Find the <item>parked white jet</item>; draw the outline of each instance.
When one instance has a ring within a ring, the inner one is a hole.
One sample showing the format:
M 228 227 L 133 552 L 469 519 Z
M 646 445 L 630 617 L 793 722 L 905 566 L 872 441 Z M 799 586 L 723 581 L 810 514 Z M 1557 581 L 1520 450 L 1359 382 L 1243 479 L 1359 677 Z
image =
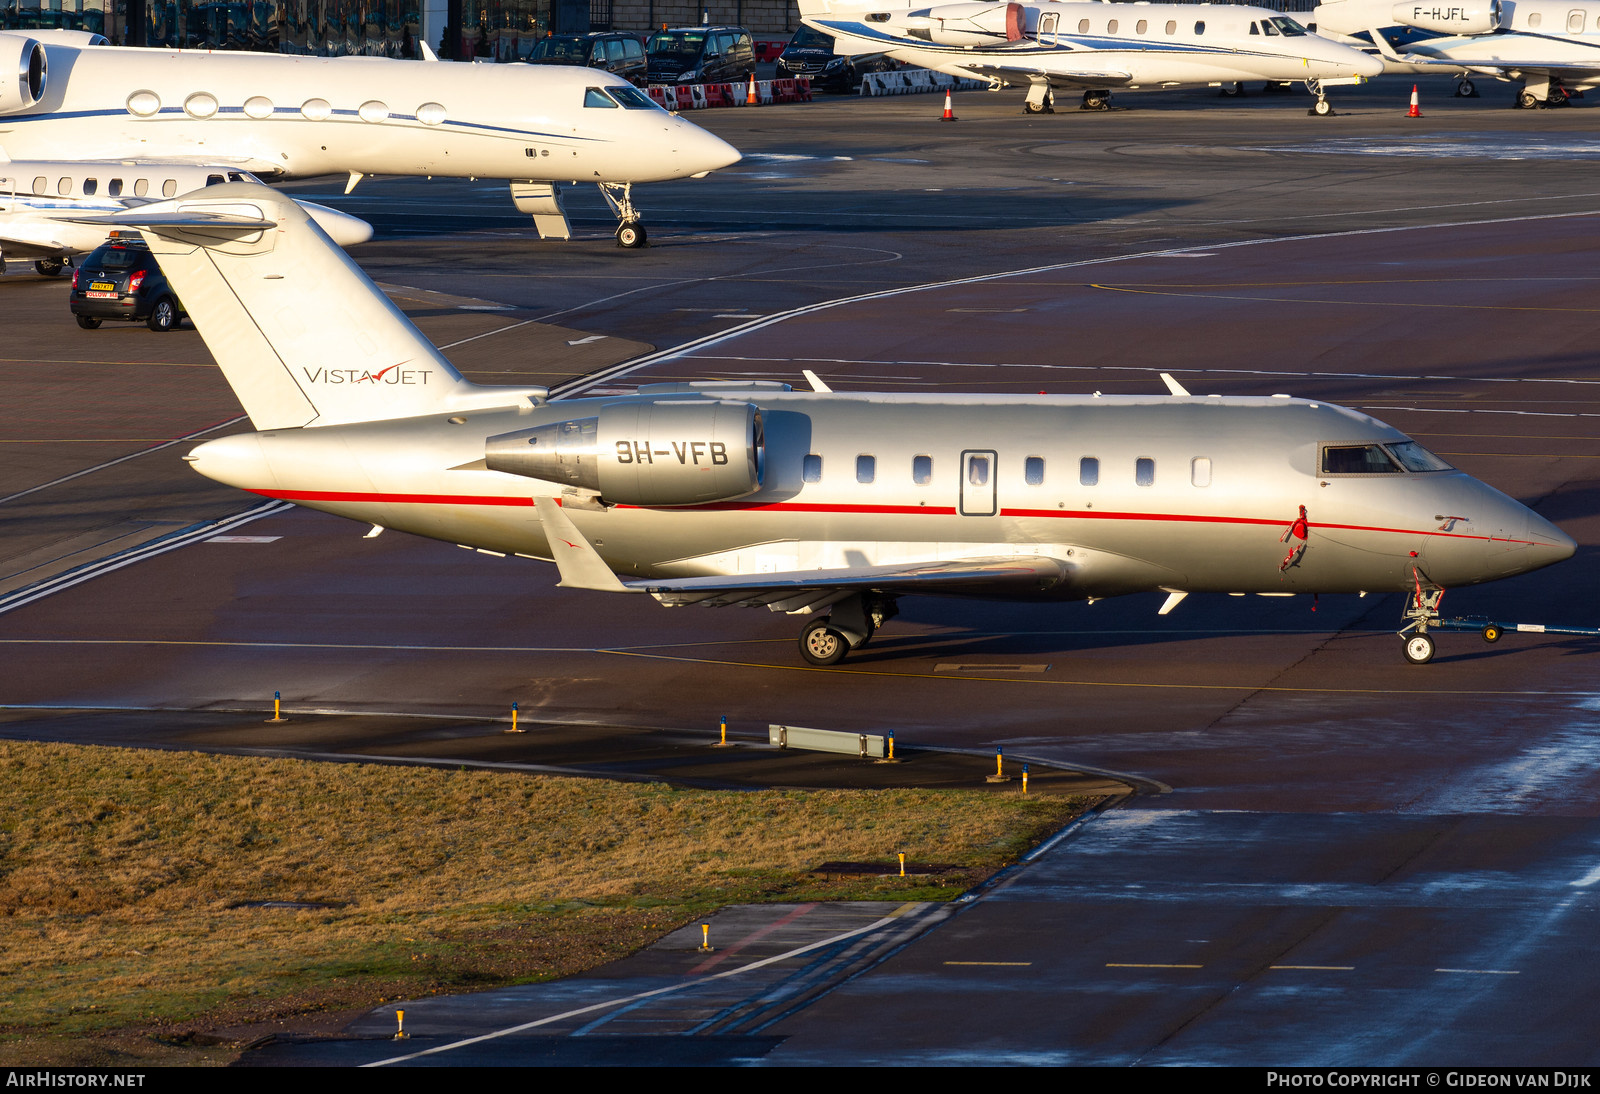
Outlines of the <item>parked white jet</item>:
M 359 57 L 330 58 L 235 52 L 210 53 L 83 44 L 90 36 L 45 35 L 42 42 L 21 32 L 0 32 L 0 72 L 16 74 L 0 80 L 0 151 L 15 160 L 130 160 L 239 170 L 270 180 L 347 173 L 352 187 L 365 175 L 437 175 L 508 180 L 517 207 L 534 215 L 541 234 L 568 237 L 557 182 L 596 182 L 619 217 L 618 241 L 628 247 L 645 243 L 645 229 L 631 199 L 632 183 L 696 177 L 738 161 L 739 152 L 712 134 L 663 110 L 625 80 L 602 71 L 549 66 L 450 63 Z
M 105 227 L 77 222 L 76 218 L 119 211 L 223 182 L 259 181 L 245 171 L 174 164 L 142 164 L 134 162 L 0 162 L 0 274 L 6 270 L 6 258 L 34 259 L 39 274 L 58 276 L 71 257 L 93 250 L 106 239 Z M 370 240 L 373 227 L 362 219 L 312 202 L 299 202 L 330 237 L 343 248 Z
M 955 395 L 801 392 L 771 381 L 647 384 L 635 394 L 550 401 L 545 390 L 469 384 L 295 203 L 267 187 L 229 183 L 99 220 L 139 226 L 258 431 L 205 442 L 185 457 L 202 474 L 247 491 L 496 554 L 554 560 L 564 586 L 652 595 L 664 604 L 753 604 L 791 613 L 829 612 L 804 627 L 800 650 L 814 664 L 831 664 L 867 641 L 904 594 L 1074 600 L 1162 590 L 1169 608 L 1190 592 L 1408 592 L 1406 657 L 1428 661 L 1442 591 L 1537 569 L 1571 556 L 1575 542 L 1521 504 L 1446 464 L 1394 429 L 1356 411 L 1300 399 L 1191 397 L 1174 383 L 1168 397 Z
M 1600 3 L 1535 0 L 1468 0 L 1458 5 L 1396 3 L 1392 0 L 1331 0 L 1320 5 L 1313 14 L 1318 31 L 1361 46 L 1363 37 L 1378 47 L 1388 71 L 1412 74 L 1453 74 L 1463 77 L 1456 94 L 1473 95 L 1472 74 L 1523 84 L 1516 97 L 1517 106 L 1533 108 L 1569 105 L 1566 90 L 1600 87 Z
M 1332 114 L 1323 89 L 1333 85 L 1357 83 L 1382 71 L 1381 63 L 1357 50 L 1311 34 L 1289 17 L 1261 8 L 1227 5 L 1029 2 L 954 3 L 928 7 L 901 0 L 798 0 L 804 23 L 834 37 L 839 54 L 884 53 L 898 60 L 958 76 L 988 79 L 993 86 L 1027 84 L 1026 112 L 1050 112 L 1056 88 L 1083 89 L 1083 109 L 1106 109 L 1112 90 L 1230 87 L 1248 80 L 1303 82 L 1319 97 L 1312 114 Z

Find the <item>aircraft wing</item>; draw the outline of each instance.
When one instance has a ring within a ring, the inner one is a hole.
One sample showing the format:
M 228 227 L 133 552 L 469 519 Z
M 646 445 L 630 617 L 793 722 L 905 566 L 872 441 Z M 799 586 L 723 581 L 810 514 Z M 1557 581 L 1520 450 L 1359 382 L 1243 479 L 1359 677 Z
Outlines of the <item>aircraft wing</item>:
M 850 593 L 868 588 L 905 593 L 973 592 L 978 590 L 1002 596 L 1006 591 L 1035 592 L 1058 584 L 1068 578 L 1068 565 L 1049 556 L 1007 556 L 890 565 L 811 570 L 764 574 L 627 581 L 629 587 L 643 589 L 667 606 L 698 604 L 710 607 L 731 605 L 766 606 L 775 611 L 793 611 L 826 605 Z
M 1132 81 L 1131 73 L 1105 70 L 1095 71 L 1047 71 L 1039 66 L 995 64 L 981 64 L 963 64 L 962 67 L 981 74 L 1009 80 L 1025 79 L 1031 82 L 1046 82 L 1052 87 L 1115 88 L 1124 86 Z

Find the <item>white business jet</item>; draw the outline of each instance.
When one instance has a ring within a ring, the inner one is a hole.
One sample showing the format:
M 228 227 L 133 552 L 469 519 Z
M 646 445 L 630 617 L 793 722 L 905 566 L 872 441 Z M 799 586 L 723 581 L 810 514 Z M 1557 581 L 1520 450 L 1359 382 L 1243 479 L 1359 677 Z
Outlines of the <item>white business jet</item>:
M 1600 2 L 1536 0 L 1467 0 L 1458 4 L 1395 3 L 1391 0 L 1333 0 L 1319 5 L 1313 14 L 1319 32 L 1364 46 L 1363 36 L 1378 48 L 1388 71 L 1412 74 L 1451 74 L 1462 77 L 1455 94 L 1474 95 L 1472 74 L 1523 84 L 1514 101 L 1521 108 L 1569 106 L 1567 91 L 1600 87 Z
M 542 236 L 569 237 L 557 183 L 595 182 L 618 216 L 617 240 L 624 246 L 643 246 L 647 234 L 631 196 L 632 184 L 700 176 L 738 161 L 740 154 L 719 138 L 661 108 L 623 79 L 602 71 L 564 67 L 153 49 L 91 44 L 97 36 L 59 32 L 37 38 L 21 32 L 2 32 L 0 41 L 0 151 L 14 160 L 167 163 L 244 171 L 268 180 L 346 173 L 350 188 L 368 174 L 506 179 L 518 208 L 533 215 Z
M 958 76 L 987 79 L 992 86 L 1027 85 L 1026 112 L 1050 112 L 1056 89 L 1083 89 L 1083 109 L 1106 109 L 1112 90 L 1152 90 L 1208 86 L 1233 89 L 1247 80 L 1302 82 L 1319 97 L 1311 114 L 1332 114 L 1324 89 L 1330 86 L 1357 83 L 1384 70 L 1381 63 L 1358 50 L 1311 34 L 1288 16 L 1261 8 L 1224 4 L 1000 2 L 917 6 L 905 0 L 798 0 L 804 23 L 834 37 L 839 54 L 885 53 L 894 59 Z
M 260 185 L 226 184 L 98 220 L 141 229 L 256 430 L 203 443 L 185 457 L 199 473 L 242 489 L 358 520 L 484 551 L 554 561 L 563 586 L 653 597 L 665 604 L 748 604 L 807 616 L 799 647 L 805 660 L 826 666 L 863 646 L 907 594 L 1069 601 L 1162 590 L 1165 613 L 1193 592 L 1405 592 L 1406 659 L 1429 661 L 1443 591 L 1534 570 L 1572 556 L 1575 541 L 1516 501 L 1455 469 L 1395 429 L 1351 409 L 1286 397 L 1194 397 L 1168 377 L 1169 395 L 1124 397 L 832 392 L 812 376 L 810 392 L 767 381 L 644 384 L 635 394 L 552 400 L 544 388 L 479 386 L 468 381 L 288 197 Z
M 32 259 L 39 274 L 58 276 L 71 258 L 95 249 L 106 237 L 101 226 L 81 223 L 76 218 L 120 211 L 224 182 L 261 181 L 241 170 L 173 164 L 144 164 L 133 162 L 0 161 L 0 273 L 5 272 L 7 259 Z M 315 203 L 299 202 L 332 240 L 344 248 L 370 240 L 374 229 L 364 220 Z

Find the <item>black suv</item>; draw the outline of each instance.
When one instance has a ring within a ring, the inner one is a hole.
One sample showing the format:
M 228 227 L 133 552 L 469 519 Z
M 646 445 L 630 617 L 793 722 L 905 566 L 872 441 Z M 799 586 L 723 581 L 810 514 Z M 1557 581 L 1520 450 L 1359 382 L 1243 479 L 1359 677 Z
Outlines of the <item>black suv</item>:
M 646 45 L 649 82 L 653 84 L 696 84 L 743 83 L 755 72 L 754 48 L 749 32 L 738 26 L 700 26 L 662 30 L 652 35 Z
M 644 49 L 638 38 L 626 33 L 608 32 L 593 32 L 585 35 L 551 35 L 539 41 L 526 60 L 534 64 L 551 64 L 601 68 L 620 76 L 641 87 L 647 84 L 647 64 Z
M 145 321 L 152 331 L 164 332 L 176 329 L 184 313 L 179 302 L 142 237 L 135 233 L 114 235 L 82 260 L 74 270 L 70 306 L 79 326 L 90 330 L 98 328 L 105 319 Z
M 882 53 L 847 57 L 834 54 L 834 37 L 803 25 L 795 34 L 776 62 L 776 79 L 808 77 L 816 88 L 837 91 L 853 91 L 860 85 L 862 76 L 868 73 L 894 71 L 900 66 Z

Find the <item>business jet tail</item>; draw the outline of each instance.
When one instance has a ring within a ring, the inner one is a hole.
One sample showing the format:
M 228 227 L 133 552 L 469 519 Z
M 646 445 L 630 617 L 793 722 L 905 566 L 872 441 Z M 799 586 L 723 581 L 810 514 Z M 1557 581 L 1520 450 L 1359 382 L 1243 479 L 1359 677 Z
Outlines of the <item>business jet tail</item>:
M 544 388 L 485 387 L 469 383 L 294 199 L 256 183 L 228 183 L 107 216 L 75 219 L 140 228 L 185 309 L 258 430 L 394 419 L 493 406 L 526 405 L 547 395 Z

